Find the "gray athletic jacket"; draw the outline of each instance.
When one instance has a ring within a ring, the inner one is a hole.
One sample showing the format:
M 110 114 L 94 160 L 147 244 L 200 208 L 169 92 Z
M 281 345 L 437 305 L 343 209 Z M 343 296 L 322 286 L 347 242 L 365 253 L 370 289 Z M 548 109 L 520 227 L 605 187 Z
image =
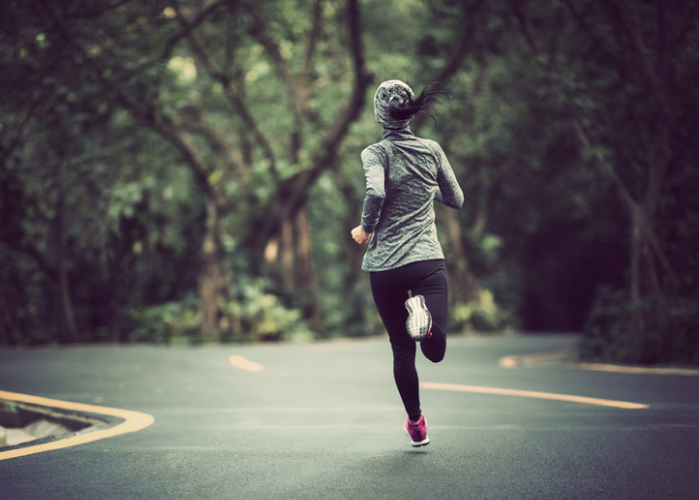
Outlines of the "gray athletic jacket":
M 434 141 L 416 137 L 408 127 L 402 130 L 384 130 L 382 141 L 367 147 L 361 154 L 366 180 L 366 195 L 364 201 L 361 226 L 365 232 L 373 234 L 363 261 L 362 269 L 366 271 L 380 271 L 393 269 L 413 262 L 445 258 L 437 237 L 434 206 L 434 200 L 456 209 L 463 205 L 464 197 L 445 154 L 439 144 Z

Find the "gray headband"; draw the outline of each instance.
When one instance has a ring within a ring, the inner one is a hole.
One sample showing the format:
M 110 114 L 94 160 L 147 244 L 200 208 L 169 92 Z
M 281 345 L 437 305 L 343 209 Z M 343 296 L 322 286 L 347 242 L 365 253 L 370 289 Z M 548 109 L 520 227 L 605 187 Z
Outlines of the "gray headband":
M 389 105 L 393 99 L 397 99 L 400 105 L 407 103 L 414 98 L 414 94 L 411 88 L 405 83 L 399 80 L 389 80 L 382 83 L 377 90 L 374 99 L 374 106 L 376 121 L 385 128 L 402 130 L 408 126 L 410 119 L 402 120 L 398 120 L 391 117 L 389 113 Z

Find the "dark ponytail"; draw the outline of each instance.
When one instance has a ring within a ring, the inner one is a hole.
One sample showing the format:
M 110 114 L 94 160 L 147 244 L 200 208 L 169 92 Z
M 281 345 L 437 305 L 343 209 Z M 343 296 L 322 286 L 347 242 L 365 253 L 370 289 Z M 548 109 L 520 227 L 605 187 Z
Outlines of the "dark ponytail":
M 431 111 L 433 104 L 444 98 L 451 98 L 451 94 L 447 92 L 438 89 L 439 82 L 432 82 L 425 87 L 417 98 L 408 100 L 402 104 L 396 99 L 391 100 L 389 106 L 389 114 L 393 119 L 400 120 L 408 120 L 419 114 L 425 114 L 431 117 L 436 122 L 435 118 L 427 111 Z

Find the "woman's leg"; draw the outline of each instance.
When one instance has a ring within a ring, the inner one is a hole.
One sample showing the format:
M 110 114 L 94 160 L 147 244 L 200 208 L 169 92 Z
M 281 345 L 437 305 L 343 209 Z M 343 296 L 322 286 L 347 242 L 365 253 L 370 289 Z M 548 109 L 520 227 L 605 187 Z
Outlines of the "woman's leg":
M 422 276 L 411 288 L 413 296 L 422 295 L 425 299 L 426 306 L 432 316 L 432 336 L 422 340 L 420 344 L 423 353 L 431 362 L 440 362 L 444 357 L 446 350 L 446 332 L 448 317 L 448 290 L 447 273 L 444 261 L 426 261 L 422 267 Z
M 408 289 L 403 282 L 402 268 L 393 270 L 371 273 L 371 284 L 374 300 L 384 325 L 388 333 L 393 355 L 393 370 L 395 382 L 406 411 L 411 420 L 416 421 L 420 418 L 419 382 L 415 364 L 416 345 L 407 332 L 405 325 L 408 315 L 404 304 L 408 297 Z
M 407 333 L 406 324 L 408 313 L 405 304 L 411 290 L 413 295 L 423 295 L 428 309 L 432 317 L 432 337 L 420 342 L 423 354 L 434 363 L 443 360 L 446 348 L 446 334 L 448 299 L 446 267 L 443 260 L 416 262 L 393 270 L 370 273 L 373 298 L 388 334 L 393 353 L 394 363 L 393 369 L 395 382 L 409 418 L 416 422 L 420 416 L 419 381 L 415 365 L 416 343 Z

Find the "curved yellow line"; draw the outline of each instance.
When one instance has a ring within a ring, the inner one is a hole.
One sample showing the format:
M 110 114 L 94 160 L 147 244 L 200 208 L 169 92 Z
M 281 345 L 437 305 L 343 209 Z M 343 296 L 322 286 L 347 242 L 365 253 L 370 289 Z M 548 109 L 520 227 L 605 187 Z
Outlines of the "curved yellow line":
M 151 425 L 154 421 L 154 417 L 148 414 L 132 411 L 64 401 L 4 391 L 0 391 L 0 399 L 67 410 L 112 416 L 124 419 L 122 423 L 106 429 L 91 431 L 84 434 L 78 434 L 54 441 L 6 451 L 0 451 L 0 460 L 8 459 L 53 450 L 74 446 L 116 436 L 122 434 L 138 431 Z
M 532 391 L 518 390 L 465 385 L 438 383 L 421 383 L 421 387 L 428 389 L 489 394 L 544 399 L 579 403 L 620 408 L 627 409 L 647 409 L 650 405 L 636 403 L 594 398 L 562 394 Z

